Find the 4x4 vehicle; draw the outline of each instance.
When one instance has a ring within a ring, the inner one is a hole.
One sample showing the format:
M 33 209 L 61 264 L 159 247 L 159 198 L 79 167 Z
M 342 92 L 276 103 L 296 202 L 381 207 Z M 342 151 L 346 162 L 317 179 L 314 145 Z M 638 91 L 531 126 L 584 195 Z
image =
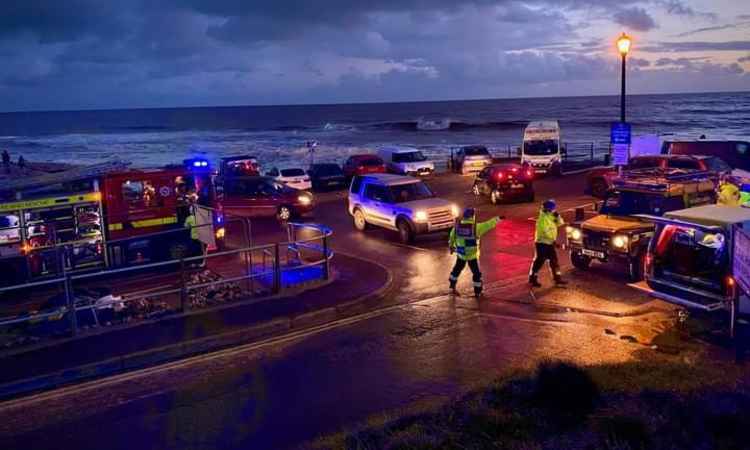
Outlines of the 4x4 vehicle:
M 221 201 L 224 211 L 238 215 L 254 217 L 275 217 L 280 221 L 285 221 L 312 213 L 314 206 L 313 195 L 306 191 L 301 191 L 282 184 L 269 177 L 231 177 L 223 180 L 221 186 L 222 193 Z
M 587 220 L 575 222 L 566 228 L 568 244 L 572 264 L 578 269 L 587 270 L 593 259 L 604 263 L 612 261 L 624 263 L 627 268 L 630 279 L 636 281 L 642 278 L 646 250 L 654 229 L 653 223 L 636 215 L 660 216 L 667 212 L 715 202 L 716 197 L 714 180 L 705 172 L 684 173 L 667 169 L 649 169 L 632 171 L 614 181 L 614 190 L 609 192 L 597 215 Z
M 477 175 L 472 188 L 472 192 L 477 196 L 488 196 L 494 205 L 509 198 L 520 198 L 526 201 L 534 201 L 535 195 L 533 186 L 534 171 L 529 164 L 506 163 L 504 164 L 495 164 L 485 168 Z
M 748 249 L 741 241 L 738 247 L 734 241 L 740 239 L 747 241 L 750 237 L 750 208 L 709 205 L 670 212 L 661 217 L 648 218 L 656 223 L 656 229 L 648 251 L 646 261 L 645 280 L 647 287 L 642 283 L 635 287 L 646 290 L 654 296 L 675 304 L 706 311 L 729 310 L 734 318 L 739 314 L 750 315 L 750 297 L 741 293 L 736 279 L 735 252 L 737 248 Z
M 346 178 L 340 166 L 334 163 L 317 163 L 311 165 L 308 171 L 313 190 L 319 190 L 335 188 L 344 188 L 346 185 Z
M 467 146 L 451 149 L 451 157 L 450 161 L 452 170 L 457 173 L 464 174 L 482 171 L 486 167 L 492 164 L 493 159 L 486 146 Z
M 389 173 L 416 176 L 427 176 L 432 175 L 435 171 L 434 163 L 428 160 L 421 151 L 413 147 L 395 146 L 389 146 L 378 149 L 378 154 L 383 160 Z
M 750 142 L 746 141 L 723 141 L 699 139 L 701 140 L 669 141 L 664 141 L 662 148 L 662 153 L 672 155 L 708 155 L 718 157 L 727 163 L 734 171 L 734 175 L 744 177 L 750 177 Z
M 638 156 L 631 158 L 629 164 L 623 167 L 623 172 L 650 168 L 673 169 L 680 169 L 686 171 L 707 171 L 715 175 L 716 179 L 720 176 L 731 172 L 732 168 L 720 158 L 715 156 L 691 155 L 650 155 L 648 156 Z M 590 170 L 587 174 L 585 192 L 597 198 L 604 198 L 606 194 L 613 186 L 613 180 L 619 175 L 615 166 Z
M 348 212 L 353 218 L 354 227 L 361 232 L 371 225 L 398 231 L 400 240 L 405 243 L 412 242 L 416 235 L 450 230 L 459 214 L 458 206 L 435 196 L 426 183 L 412 177 L 387 174 L 373 174 L 375 175 L 355 176 L 352 181 L 348 198 Z

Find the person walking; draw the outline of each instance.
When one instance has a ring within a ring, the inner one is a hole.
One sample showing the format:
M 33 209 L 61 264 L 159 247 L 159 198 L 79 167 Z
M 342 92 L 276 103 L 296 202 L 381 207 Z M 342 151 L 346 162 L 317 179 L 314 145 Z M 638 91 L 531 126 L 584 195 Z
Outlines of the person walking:
M 17 164 L 20 170 L 22 171 L 25 169 L 26 165 L 25 159 L 24 159 L 22 155 L 19 155 L 18 161 Z
M 456 223 L 449 236 L 449 246 L 451 253 L 457 253 L 457 258 L 449 278 L 450 289 L 453 294 L 457 294 L 456 286 L 459 276 L 467 264 L 472 272 L 475 297 L 479 297 L 483 291 L 482 276 L 479 265 L 480 245 L 480 238 L 485 234 L 495 228 L 500 221 L 501 217 L 495 217 L 487 221 L 479 223 L 476 222 L 476 211 L 472 208 L 466 208 L 461 219 L 457 219 Z
M 5 172 L 8 173 L 10 172 L 10 159 L 11 161 L 10 155 L 7 150 L 3 150 L 2 155 L 2 161 L 3 165 L 5 168 Z
M 547 260 L 549 263 L 556 285 L 561 286 L 568 283 L 562 279 L 555 246 L 558 234 L 558 228 L 564 225 L 564 221 L 556 209 L 556 203 L 552 198 L 543 202 L 536 222 L 535 239 L 535 255 L 530 270 L 528 283 L 533 287 L 541 287 L 537 276 L 539 271 Z

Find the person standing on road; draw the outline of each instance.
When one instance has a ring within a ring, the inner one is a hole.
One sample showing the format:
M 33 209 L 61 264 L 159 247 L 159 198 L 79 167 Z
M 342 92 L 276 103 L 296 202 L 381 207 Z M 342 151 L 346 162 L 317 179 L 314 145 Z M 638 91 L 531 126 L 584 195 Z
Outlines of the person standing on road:
M 482 279 L 482 274 L 479 267 L 479 256 L 480 238 L 485 234 L 496 227 L 502 218 L 495 217 L 487 221 L 479 223 L 476 222 L 476 211 L 472 208 L 468 208 L 464 211 L 462 219 L 457 219 L 454 227 L 451 231 L 449 237 L 449 245 L 451 253 L 456 252 L 457 256 L 456 262 L 452 270 L 449 278 L 450 288 L 452 293 L 456 294 L 456 284 L 461 273 L 467 264 L 472 272 L 473 278 L 474 293 L 476 297 L 480 296 L 483 288 Z
M 550 266 L 556 285 L 564 285 L 568 283 L 562 279 L 555 246 L 558 234 L 558 228 L 564 225 L 564 221 L 556 210 L 556 202 L 551 199 L 544 201 L 536 222 L 535 239 L 535 256 L 530 270 L 528 283 L 533 287 L 541 287 L 537 277 L 539 271 L 547 260 Z

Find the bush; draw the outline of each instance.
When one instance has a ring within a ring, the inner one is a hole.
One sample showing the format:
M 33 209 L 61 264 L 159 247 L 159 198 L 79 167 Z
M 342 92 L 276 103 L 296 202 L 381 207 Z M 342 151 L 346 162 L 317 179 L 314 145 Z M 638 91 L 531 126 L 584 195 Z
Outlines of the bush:
M 535 376 L 533 399 L 535 405 L 544 409 L 550 414 L 552 419 L 558 419 L 562 422 L 578 422 L 586 418 L 593 410 L 600 395 L 598 387 L 587 372 L 573 364 L 561 362 L 545 362 L 540 365 Z

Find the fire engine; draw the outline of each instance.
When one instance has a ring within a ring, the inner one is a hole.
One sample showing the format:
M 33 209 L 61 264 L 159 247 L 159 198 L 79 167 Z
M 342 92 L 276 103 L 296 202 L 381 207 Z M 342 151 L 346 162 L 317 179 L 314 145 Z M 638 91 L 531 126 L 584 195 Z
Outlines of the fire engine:
M 62 172 L 0 182 L 0 274 L 0 285 L 11 285 L 88 270 L 102 270 L 177 259 L 190 256 L 191 243 L 189 230 L 184 227 L 185 218 L 191 213 L 191 205 L 205 206 L 210 213 L 210 222 L 207 226 L 220 244 L 224 237 L 223 218 L 216 198 L 211 167 L 206 160 L 196 159 L 158 169 L 129 169 L 127 163 L 118 161 L 77 168 Z

